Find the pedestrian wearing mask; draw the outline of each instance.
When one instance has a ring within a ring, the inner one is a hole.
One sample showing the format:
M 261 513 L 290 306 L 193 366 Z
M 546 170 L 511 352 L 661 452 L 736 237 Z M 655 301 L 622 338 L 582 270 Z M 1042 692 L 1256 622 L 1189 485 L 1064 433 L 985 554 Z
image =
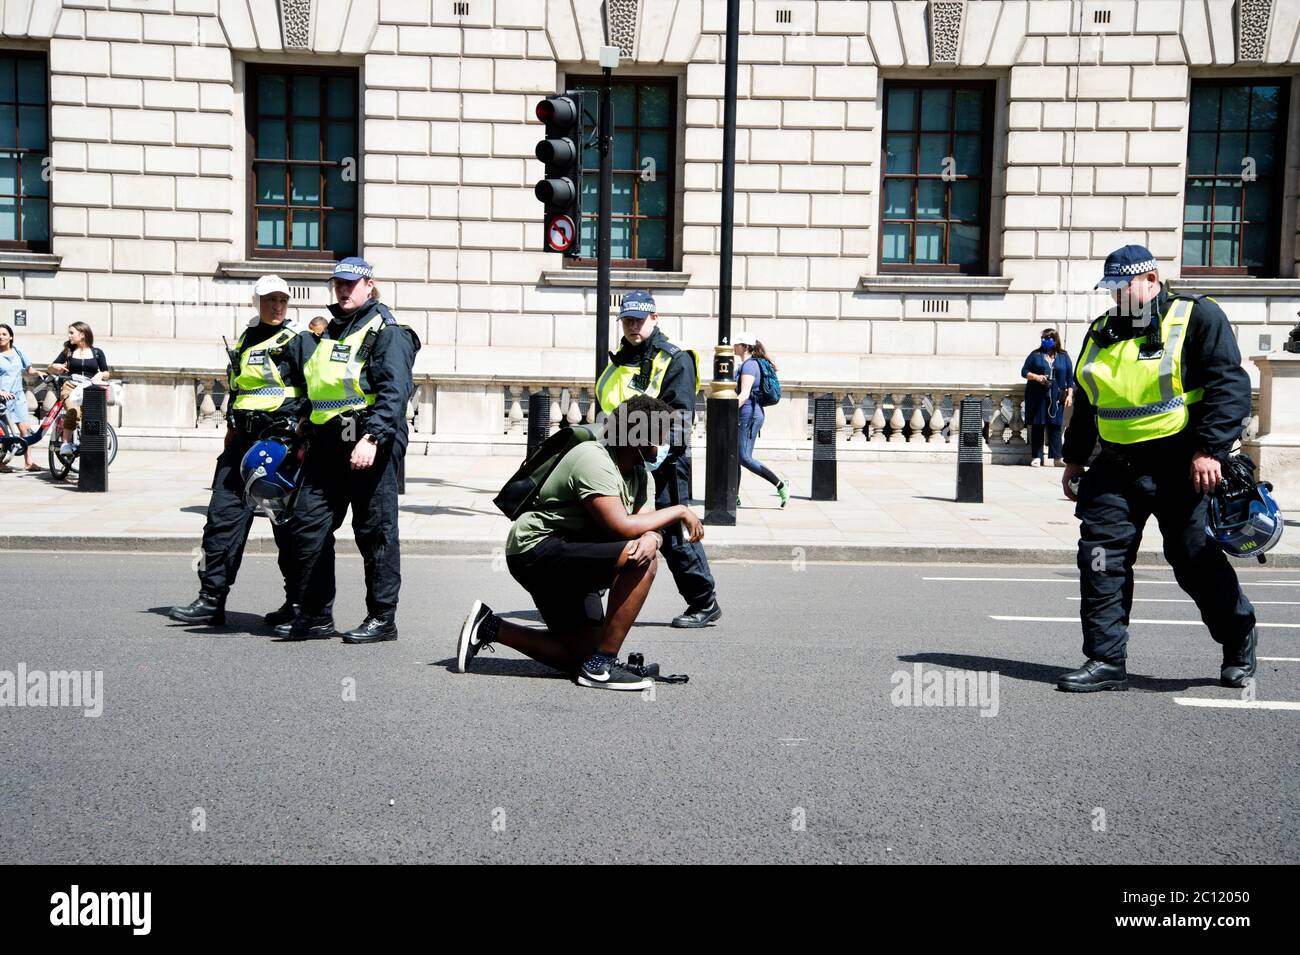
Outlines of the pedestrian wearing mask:
M 1070 358 L 1061 346 L 1061 339 L 1056 329 L 1048 328 L 1041 332 L 1040 347 L 1029 354 L 1022 365 L 1021 376 L 1026 379 L 1024 419 L 1030 430 L 1031 466 L 1046 466 L 1046 459 L 1043 454 L 1045 432 L 1047 438 L 1048 452 L 1057 467 L 1064 467 L 1061 443 L 1065 409 L 1071 408 L 1073 401 L 1073 371 Z

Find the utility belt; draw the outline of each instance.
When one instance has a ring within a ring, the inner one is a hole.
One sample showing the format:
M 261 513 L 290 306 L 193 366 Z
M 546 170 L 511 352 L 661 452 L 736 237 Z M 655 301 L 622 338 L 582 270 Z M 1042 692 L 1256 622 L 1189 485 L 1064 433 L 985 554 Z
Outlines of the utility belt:
M 1098 457 L 1121 465 L 1150 471 L 1174 468 L 1186 468 L 1196 450 L 1194 428 L 1188 427 L 1172 436 L 1133 444 L 1119 444 L 1101 441 L 1101 450 Z
M 229 413 L 227 421 L 229 427 L 241 435 L 255 439 L 259 438 L 269 430 L 278 427 L 292 428 L 294 423 L 292 419 L 284 415 L 264 412 L 235 411 Z

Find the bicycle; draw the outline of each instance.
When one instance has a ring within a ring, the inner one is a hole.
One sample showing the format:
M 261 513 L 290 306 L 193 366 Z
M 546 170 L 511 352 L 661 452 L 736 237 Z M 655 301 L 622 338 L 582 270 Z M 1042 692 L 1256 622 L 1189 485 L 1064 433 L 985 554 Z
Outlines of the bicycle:
M 66 402 L 61 396 L 62 385 L 69 381 L 86 381 L 78 376 L 42 375 L 38 387 L 52 386 L 60 396 L 38 427 L 26 436 L 21 435 L 5 409 L 5 403 L 0 400 L 0 465 L 6 465 L 13 455 L 39 443 L 48 431 L 52 433 L 48 449 L 49 472 L 54 480 L 63 481 L 70 472 L 76 472 L 81 438 L 80 423 L 74 433 L 74 449 L 70 455 L 64 455 L 61 450 Z M 117 455 L 118 442 L 115 430 L 106 421 L 106 466 L 110 466 Z

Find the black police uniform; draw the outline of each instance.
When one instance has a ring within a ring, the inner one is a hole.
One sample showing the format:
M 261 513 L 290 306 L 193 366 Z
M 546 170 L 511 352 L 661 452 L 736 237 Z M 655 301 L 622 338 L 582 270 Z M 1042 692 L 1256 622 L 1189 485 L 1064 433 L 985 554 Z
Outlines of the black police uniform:
M 374 405 L 354 415 L 340 415 L 320 426 L 308 424 L 309 447 L 303 467 L 303 480 L 291 523 L 302 582 L 302 616 L 308 619 L 330 617 L 336 590 L 334 536 L 351 506 L 355 539 L 363 559 L 366 588 L 367 621 L 349 636 L 357 635 L 375 620 L 392 625 L 401 583 L 398 523 L 399 471 L 408 442 L 406 407 L 414 388 L 412 366 L 421 343 L 415 333 L 399 325 L 386 306 L 372 300 L 348 315 L 336 304 L 329 307 L 333 317 L 323 334 L 321 348 L 355 333 L 378 313 L 385 317 L 361 372 L 361 390 L 377 395 Z M 374 463 L 366 470 L 352 470 L 349 459 L 358 441 L 367 434 L 378 441 Z M 333 630 L 331 621 L 328 631 L 321 625 L 313 635 Z M 306 635 L 301 625 L 290 636 Z M 295 382 L 305 388 L 304 378 Z
M 656 328 L 653 334 L 638 346 L 633 346 L 624 339 L 618 352 L 611 355 L 611 360 L 619 365 L 649 364 L 657 350 L 675 354 L 665 371 L 658 398 L 683 415 L 675 416 L 668 457 L 653 471 L 656 493 L 655 506 L 660 509 L 678 504 L 689 503 L 692 493 L 691 459 L 689 422 L 693 420 L 697 387 L 697 374 L 691 354 L 671 343 L 661 329 Z M 702 544 L 685 539 L 680 523 L 663 530 L 664 541 L 663 556 L 688 607 L 682 619 L 716 608 L 715 585 Z
M 1147 519 L 1154 513 L 1162 535 L 1165 555 L 1179 585 L 1195 602 L 1213 638 L 1229 652 L 1251 637 L 1256 621 L 1253 607 L 1242 591 L 1228 557 L 1205 534 L 1209 496 L 1194 490 L 1189 475 L 1191 460 L 1198 451 L 1225 460 L 1251 412 L 1250 384 L 1226 315 L 1213 301 L 1197 296 L 1183 342 L 1182 377 L 1184 391 L 1204 388 L 1203 398 L 1189 406 L 1189 423 L 1179 434 L 1126 446 L 1103 441 L 1100 453 L 1080 481 L 1075 512 L 1081 523 L 1078 558 L 1081 580 L 1083 651 L 1090 660 L 1122 666 L 1126 659 L 1127 629 L 1134 592 L 1133 566 Z M 1076 389 L 1073 415 L 1065 436 L 1063 455 L 1066 463 L 1086 465 L 1098 438 L 1095 410 L 1081 389 Z M 1118 340 L 1145 335 L 1148 328 L 1113 318 L 1108 323 Z M 1163 287 L 1154 303 L 1154 320 L 1165 314 L 1171 296 Z
M 215 623 L 224 622 L 224 602 L 235 581 L 255 515 L 245 499 L 240 467 L 244 455 L 267 429 L 277 424 L 291 428 L 306 405 L 301 388 L 298 397 L 288 397 L 276 412 L 235 411 L 232 406 L 226 418 L 234 435 L 217 459 L 202 540 L 202 554 L 198 568 L 201 596 L 190 608 L 176 608 L 173 618 Z M 298 603 L 300 580 L 291 530 L 288 522 L 272 525 L 285 592 L 285 606 L 266 618 L 276 624 L 289 617 L 289 608 Z M 301 334 L 270 355 L 286 384 L 300 372 L 302 357 L 300 342 L 313 336 Z M 239 358 L 282 331 L 284 326 L 261 323 L 248 329 L 237 354 Z M 196 606 L 204 603 L 204 597 L 209 598 L 208 606 Z

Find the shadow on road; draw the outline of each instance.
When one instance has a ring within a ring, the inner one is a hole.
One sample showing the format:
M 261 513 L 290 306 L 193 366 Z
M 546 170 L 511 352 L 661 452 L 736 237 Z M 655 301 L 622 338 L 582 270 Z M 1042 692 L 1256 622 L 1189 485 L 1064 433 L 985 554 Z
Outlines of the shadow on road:
M 1033 682 L 1055 684 L 1060 676 L 1076 667 L 1070 667 L 1040 664 L 1026 661 L 951 653 L 919 653 L 898 656 L 899 661 L 910 663 L 920 663 L 949 668 L 982 671 L 996 671 L 1003 677 Z M 1199 686 L 1218 686 L 1218 680 L 1211 678 L 1184 678 L 1170 679 L 1149 677 L 1130 672 L 1128 678 L 1130 688 L 1141 691 L 1163 693 L 1180 691 Z
M 448 506 L 418 505 L 408 505 L 404 504 L 399 506 L 400 511 L 430 516 L 453 515 L 463 516 L 482 515 L 493 516 L 500 513 L 483 509 Z
M 225 624 L 213 626 L 207 625 L 188 625 L 182 622 L 172 620 L 169 616 L 170 606 L 148 608 L 139 612 L 152 614 L 161 617 L 174 629 L 197 635 L 223 635 L 244 634 L 262 637 L 274 634 L 273 630 L 264 623 L 260 615 L 246 613 L 227 611 Z

